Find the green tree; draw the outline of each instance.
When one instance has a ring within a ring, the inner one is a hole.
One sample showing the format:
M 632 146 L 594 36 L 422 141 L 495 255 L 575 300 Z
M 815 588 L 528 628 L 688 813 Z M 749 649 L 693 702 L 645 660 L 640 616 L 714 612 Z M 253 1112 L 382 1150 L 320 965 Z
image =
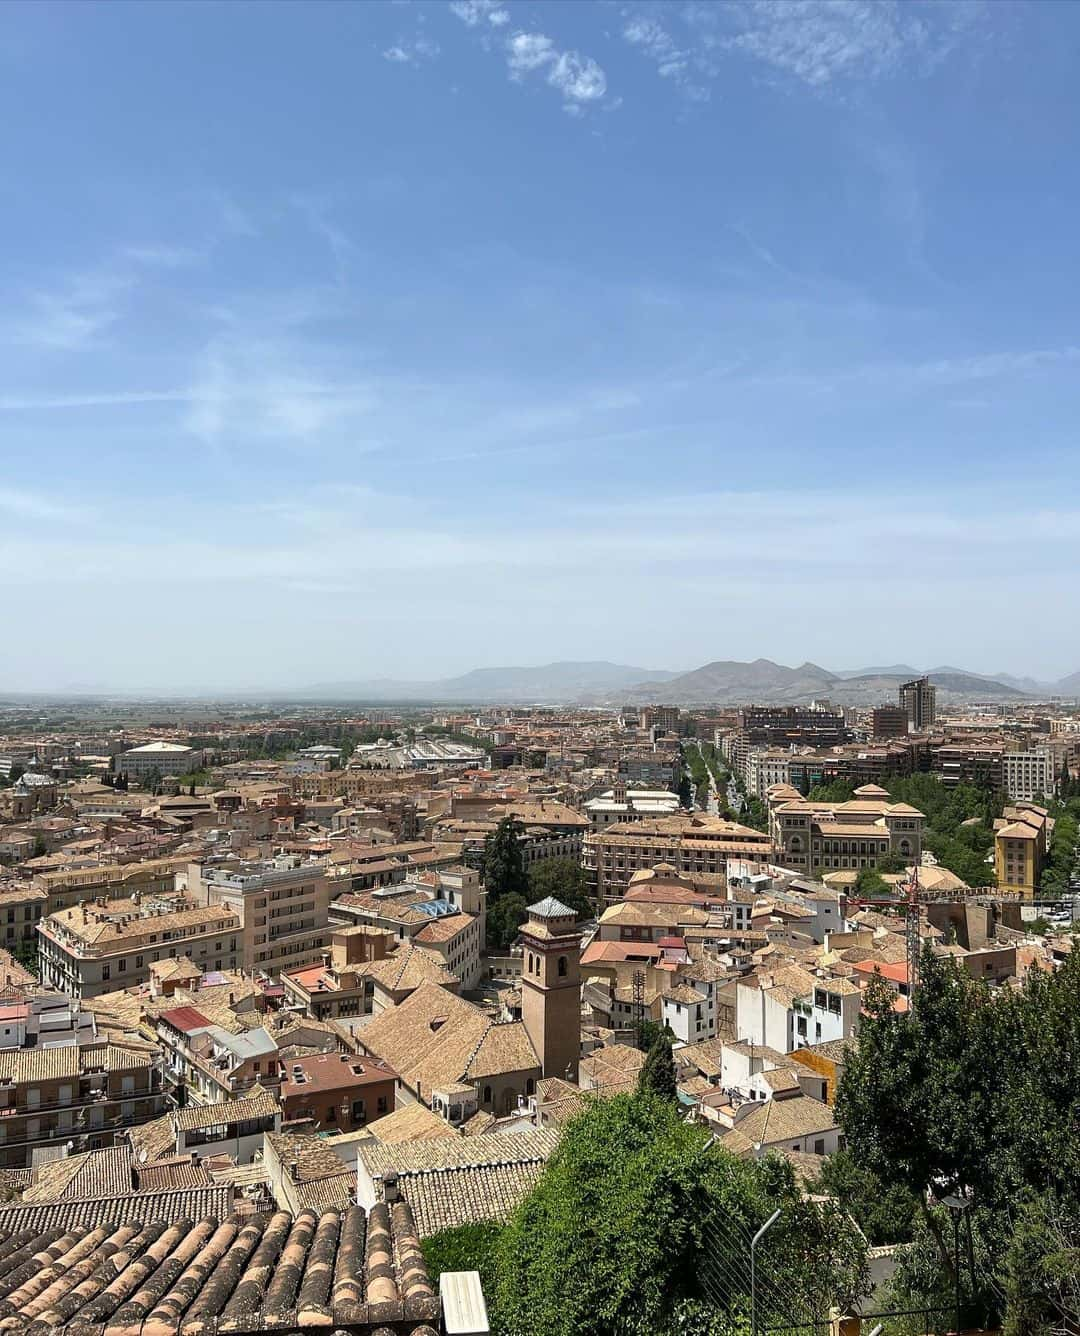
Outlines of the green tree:
M 677 1080 L 671 1045 L 664 1035 L 660 1034 L 654 1041 L 648 1052 L 644 1063 L 639 1073 L 638 1088 L 643 1093 L 648 1092 L 664 1100 L 673 1102 L 677 1100 Z
M 1053 1196 L 1041 1195 L 1027 1201 L 1021 1210 L 1006 1254 L 1004 1279 L 1005 1311 L 1004 1336 L 1041 1336 L 1048 1332 L 1080 1332 L 1080 1216 L 1067 1210 Z
M 694 788 L 688 773 L 684 771 L 680 777 L 676 790 L 682 807 L 688 810 L 692 809 L 694 798 Z
M 437 1286 L 440 1275 L 447 1271 L 475 1270 L 479 1272 L 482 1286 L 486 1295 L 493 1295 L 497 1279 L 497 1252 L 505 1227 L 493 1221 L 480 1221 L 441 1231 L 423 1240 L 421 1246 L 432 1282 Z
M 965 1198 L 966 1265 L 959 1268 L 965 1303 L 987 1326 L 1001 1320 L 1006 1258 L 1019 1204 L 1033 1194 L 1051 1194 L 1072 1212 L 1080 1201 L 1080 1096 L 1073 1073 L 1080 1068 L 1080 953 L 1072 953 L 1053 974 L 1030 969 L 1021 988 L 993 993 L 948 958 L 936 958 L 928 949 L 920 965 L 920 987 L 909 1014 L 894 1013 L 887 988 L 877 979 L 869 987 L 855 1047 L 846 1059 L 836 1109 L 853 1157 L 888 1189 L 903 1187 L 912 1192 L 921 1216 L 910 1261 L 898 1281 L 909 1298 L 918 1285 L 927 1301 L 952 1287 L 957 1265 L 948 1214 L 928 1200 L 955 1193 Z M 926 1261 L 932 1244 L 935 1266 Z
M 749 1238 L 775 1208 L 783 1214 L 758 1253 L 759 1277 L 782 1276 L 784 1285 L 807 1299 L 808 1311 L 824 1314 L 833 1301 L 845 1308 L 866 1289 L 865 1243 L 838 1210 L 802 1200 L 789 1165 L 777 1157 L 740 1161 L 713 1143 L 704 1127 L 683 1122 L 673 1104 L 645 1093 L 592 1100 L 570 1125 L 532 1192 L 515 1213 L 498 1245 L 497 1280 L 491 1297 L 495 1329 L 503 1336 L 669 1336 L 679 1332 L 738 1332 L 750 1308 L 745 1260 Z
M 483 878 L 488 896 L 489 911 L 499 900 L 508 895 L 527 896 L 530 889 L 521 842 L 523 827 L 514 817 L 508 816 L 501 820 L 485 842 L 483 865 Z
M 595 907 L 589 897 L 585 873 L 579 863 L 569 858 L 547 858 L 534 863 L 528 872 L 530 904 L 551 895 L 576 912 L 579 918 L 591 918 L 595 912 Z
M 892 890 L 890 886 L 884 879 L 877 869 L 866 867 L 859 870 L 856 883 L 857 890 L 859 895 L 868 897 L 884 895 Z
M 834 1196 L 851 1215 L 873 1246 L 910 1242 L 913 1236 L 916 1210 L 916 1202 L 910 1190 L 903 1184 L 884 1184 L 846 1149 L 824 1158 L 816 1183 L 821 1192 Z
M 487 912 L 487 941 L 489 949 L 508 950 L 516 940 L 520 926 L 528 919 L 526 898 L 518 894 L 510 893 L 501 897 Z

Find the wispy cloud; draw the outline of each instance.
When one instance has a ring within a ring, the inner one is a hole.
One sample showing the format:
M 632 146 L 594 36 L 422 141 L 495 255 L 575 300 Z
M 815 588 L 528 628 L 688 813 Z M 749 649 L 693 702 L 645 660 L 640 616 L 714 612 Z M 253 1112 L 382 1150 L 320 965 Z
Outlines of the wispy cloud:
M 419 37 L 411 40 L 404 39 L 381 52 L 384 59 L 391 63 L 416 66 L 436 59 L 441 52 L 438 43 L 424 37 Z
M 510 12 L 506 5 L 498 0 L 452 0 L 450 10 L 469 27 L 476 27 L 486 24 L 497 28 L 505 26 L 510 20 Z
M 622 35 L 655 60 L 661 75 L 684 78 L 687 68 L 696 68 L 700 74 L 716 75 L 722 57 L 741 54 L 818 90 L 843 81 L 877 79 L 908 70 L 923 74 L 937 67 L 974 31 L 982 9 L 982 0 L 960 0 L 955 4 L 918 4 L 897 0 L 727 0 L 723 4 L 692 2 L 677 12 L 686 29 L 676 37 L 658 21 L 655 9 L 642 8 L 632 11 Z M 664 16 L 674 13 L 674 7 L 663 7 Z
M 603 99 L 608 88 L 605 73 L 595 60 L 573 51 L 560 50 L 549 36 L 538 33 L 519 32 L 512 35 L 506 43 L 507 64 L 512 79 L 519 81 L 529 74 L 542 71 L 548 83 L 562 95 L 567 110 L 580 110 L 583 105 Z
M 120 319 L 121 297 L 134 281 L 130 275 L 102 270 L 78 275 L 50 291 L 38 291 L 29 295 L 27 316 L 14 322 L 14 333 L 18 340 L 52 350 L 69 351 L 85 347 Z
M 574 50 L 561 48 L 554 39 L 541 32 L 518 30 L 499 43 L 505 56 L 510 79 L 522 83 L 528 76 L 541 75 L 547 84 L 561 94 L 564 110 L 578 116 L 588 105 L 603 102 L 607 92 L 606 73 L 595 60 Z M 450 9 L 467 27 L 482 30 L 481 45 L 490 50 L 494 44 L 492 31 L 505 28 L 511 17 L 509 8 L 497 0 L 451 0 Z
M 701 61 L 688 46 L 677 43 L 669 31 L 655 17 L 639 14 L 630 16 L 625 23 L 622 32 L 624 39 L 654 61 L 661 77 L 668 79 L 680 87 L 689 98 L 696 101 L 707 101 L 710 95 L 708 86 L 691 76 L 693 69 L 700 67 Z
M 354 251 L 353 240 L 330 218 L 326 201 L 305 195 L 293 196 L 292 202 L 305 218 L 312 231 L 326 243 L 333 257 L 336 281 L 340 286 L 346 282 L 348 266 Z
M 35 396 L 0 396 L 0 410 L 9 412 L 131 406 L 145 404 L 185 402 L 192 398 L 189 390 L 177 389 L 160 391 L 128 391 Z
M 0 513 L 14 518 L 35 521 L 69 521 L 80 517 L 83 512 L 78 508 L 61 503 L 52 496 L 47 496 L 15 489 L 0 487 Z

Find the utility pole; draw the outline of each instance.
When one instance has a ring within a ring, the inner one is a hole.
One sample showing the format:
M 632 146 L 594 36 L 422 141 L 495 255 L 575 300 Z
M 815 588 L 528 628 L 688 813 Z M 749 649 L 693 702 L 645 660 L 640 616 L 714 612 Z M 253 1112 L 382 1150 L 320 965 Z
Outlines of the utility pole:
M 751 1330 L 752 1336 L 758 1336 L 756 1301 L 756 1251 L 758 1243 L 775 1223 L 781 1214 L 778 1208 L 756 1232 L 752 1239 L 750 1249 L 751 1291 Z

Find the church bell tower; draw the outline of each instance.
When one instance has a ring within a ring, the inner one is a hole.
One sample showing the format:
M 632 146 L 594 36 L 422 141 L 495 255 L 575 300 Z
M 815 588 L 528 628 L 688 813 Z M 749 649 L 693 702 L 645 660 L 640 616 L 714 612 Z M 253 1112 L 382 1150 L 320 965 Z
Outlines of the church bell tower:
M 528 908 L 528 919 L 519 930 L 522 952 L 522 1018 L 529 1038 L 540 1060 L 543 1078 L 555 1076 L 577 1083 L 581 1041 L 581 1002 L 580 935 L 575 912 L 552 896 Z

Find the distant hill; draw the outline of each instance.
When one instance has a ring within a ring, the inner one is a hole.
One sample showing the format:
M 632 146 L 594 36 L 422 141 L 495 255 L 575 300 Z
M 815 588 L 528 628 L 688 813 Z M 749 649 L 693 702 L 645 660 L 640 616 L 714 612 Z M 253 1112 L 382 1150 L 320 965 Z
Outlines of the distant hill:
M 650 683 L 639 684 L 626 694 L 629 701 L 662 700 L 675 704 L 742 704 L 749 703 L 804 704 L 815 698 L 827 697 L 837 704 L 865 706 L 895 700 L 899 683 L 924 674 L 906 664 L 883 669 L 833 673 L 810 662 L 793 669 L 761 658 L 752 662 L 717 661 L 671 679 L 660 686 Z M 971 699 L 1023 699 L 1025 692 L 994 678 L 947 667 L 927 674 L 945 701 Z M 1080 692 L 1080 673 L 1076 688 Z
M 884 677 L 890 678 L 894 677 L 909 680 L 923 675 L 920 670 L 913 668 L 909 665 L 897 664 L 898 665 L 870 667 L 854 670 L 837 670 L 834 675 L 838 678 L 845 680 L 855 678 Z
M 1071 674 L 1054 683 L 1048 685 L 1045 690 L 1052 694 L 1068 696 L 1080 695 L 1080 671 Z
M 555 703 L 580 700 L 621 698 L 628 688 L 643 681 L 661 683 L 678 676 L 671 670 L 653 670 L 601 661 L 562 661 L 534 667 L 501 667 L 476 669 L 457 677 L 424 681 L 381 679 L 365 681 L 343 681 L 318 684 L 294 694 L 304 698 L 345 700 L 428 701 L 471 703 Z
M 671 678 L 659 687 L 651 682 L 640 683 L 625 695 L 629 701 L 662 701 L 673 704 L 726 703 L 760 701 L 765 702 L 794 703 L 829 694 L 838 679 L 826 670 L 812 663 L 806 663 L 795 669 L 764 659 L 758 659 L 752 662 L 716 661 L 695 670 Z

